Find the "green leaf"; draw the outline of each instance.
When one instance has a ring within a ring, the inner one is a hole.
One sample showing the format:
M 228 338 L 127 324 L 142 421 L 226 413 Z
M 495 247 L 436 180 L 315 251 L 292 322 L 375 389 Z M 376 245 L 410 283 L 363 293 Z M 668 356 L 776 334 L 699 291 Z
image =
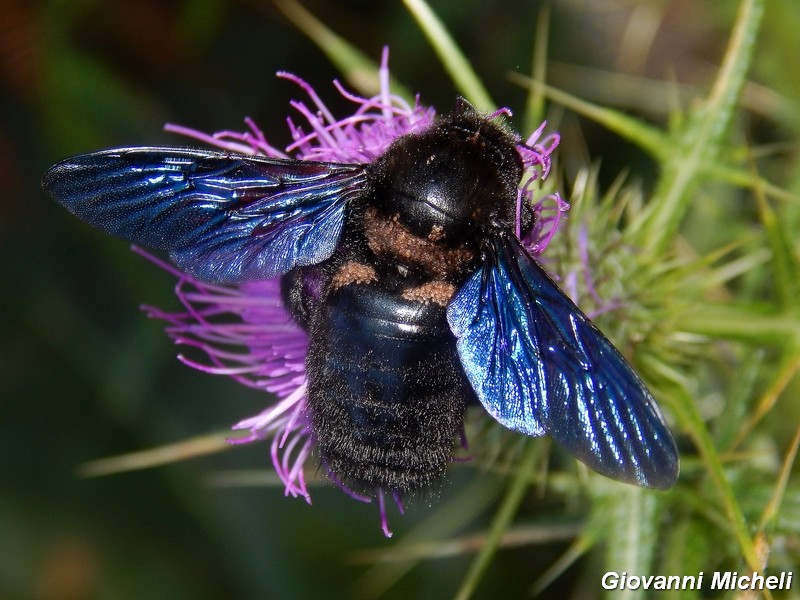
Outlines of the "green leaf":
M 675 139 L 680 141 L 680 151 L 672 153 L 669 159 L 662 164 L 662 172 L 652 200 L 637 225 L 637 245 L 652 254 L 658 254 L 672 243 L 681 221 L 693 197 L 692 193 L 704 166 L 716 160 L 730 123 L 755 49 L 755 43 L 763 12 L 763 0 L 743 0 L 740 5 L 738 18 L 722 65 L 709 96 L 703 104 L 692 112 L 683 130 L 676 133 Z
M 380 85 L 377 63 L 366 56 L 354 45 L 335 33 L 295 0 L 272 0 L 287 18 L 326 54 L 331 61 L 342 73 L 346 81 L 361 94 L 368 97 L 376 95 L 380 90 Z M 407 99 L 413 98 L 413 94 L 395 80 L 391 78 L 390 86 L 394 93 Z
M 424 0 L 404 0 L 404 4 L 417 21 L 430 42 L 459 91 L 465 98 L 480 110 L 489 111 L 495 110 L 497 106 L 462 52 L 446 29 L 444 25 Z

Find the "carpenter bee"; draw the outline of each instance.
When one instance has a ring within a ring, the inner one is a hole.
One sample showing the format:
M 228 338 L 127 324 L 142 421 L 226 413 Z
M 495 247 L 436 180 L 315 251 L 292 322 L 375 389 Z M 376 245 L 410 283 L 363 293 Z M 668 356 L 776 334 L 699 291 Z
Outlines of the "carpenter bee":
M 679 472 L 676 446 L 649 391 L 624 358 L 534 260 L 518 238 L 533 227 L 533 214 L 517 209 L 517 190 L 524 170 L 514 135 L 503 125 L 462 103 L 452 115 L 441 118 L 424 131 L 399 137 L 380 157 L 365 165 L 268 158 L 227 152 L 165 147 L 120 148 L 82 155 L 57 163 L 43 177 L 43 188 L 79 218 L 106 232 L 151 248 L 166 250 L 176 267 L 200 281 L 224 285 L 281 277 L 283 301 L 293 317 L 310 335 L 306 360 L 308 406 L 320 461 L 330 474 L 353 489 L 370 493 L 380 490 L 402 495 L 426 488 L 444 475 L 463 424 L 465 408 L 476 400 L 502 425 L 531 436 L 549 435 L 592 469 L 617 480 L 662 490 L 673 485 Z

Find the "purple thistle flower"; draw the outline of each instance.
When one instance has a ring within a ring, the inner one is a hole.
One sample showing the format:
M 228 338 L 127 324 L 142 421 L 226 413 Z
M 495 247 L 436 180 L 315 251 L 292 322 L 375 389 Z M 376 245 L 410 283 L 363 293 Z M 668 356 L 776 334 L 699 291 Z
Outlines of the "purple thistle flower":
M 272 463 L 285 487 L 285 494 L 311 501 L 304 474 L 305 461 L 313 453 L 314 439 L 307 405 L 305 362 L 308 345 L 307 335 L 294 321 L 281 302 L 280 279 L 245 283 L 231 287 L 211 285 L 198 281 L 137 247 L 136 251 L 177 277 L 175 292 L 184 309 L 174 313 L 151 307 L 143 307 L 149 316 L 167 321 L 166 331 L 176 343 L 198 350 L 205 358 L 203 363 L 181 354 L 178 359 L 192 367 L 211 374 L 226 375 L 247 386 L 275 394 L 277 401 L 258 414 L 234 424 L 233 429 L 247 431 L 249 435 L 230 441 L 237 444 L 270 438 Z M 302 124 L 286 119 L 293 142 L 281 150 L 270 144 L 256 124 L 247 117 L 245 132 L 223 131 L 209 135 L 183 126 L 167 125 L 166 129 L 232 152 L 327 162 L 368 163 L 380 156 L 398 137 L 423 131 L 435 122 L 435 109 L 421 105 L 418 96 L 412 105 L 389 91 L 388 50 L 384 50 L 380 70 L 380 92 L 373 98 L 363 98 L 346 91 L 338 81 L 333 82 L 338 92 L 357 107 L 351 115 L 337 120 L 308 83 L 294 75 L 282 72 L 277 75 L 298 85 L 311 102 L 291 101 L 292 108 L 301 116 Z M 523 204 L 531 207 L 535 216 L 534 226 L 520 241 L 537 257 L 548 245 L 569 207 L 557 193 L 535 198 L 535 185 L 549 175 L 552 153 L 560 141 L 557 133 L 541 138 L 545 123 L 526 140 L 516 143 L 525 170 L 518 194 L 518 218 Z M 382 529 L 390 537 L 384 490 L 376 490 Z M 351 491 L 330 472 L 330 479 L 357 501 L 372 502 L 372 498 Z M 402 499 L 395 492 L 391 496 L 402 514 Z M 509 109 L 501 109 L 489 117 L 510 115 Z

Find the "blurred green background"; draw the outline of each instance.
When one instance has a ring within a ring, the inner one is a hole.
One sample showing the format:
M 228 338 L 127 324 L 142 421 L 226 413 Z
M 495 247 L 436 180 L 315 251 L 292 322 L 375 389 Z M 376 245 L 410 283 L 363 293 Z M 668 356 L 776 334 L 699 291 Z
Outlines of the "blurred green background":
M 314 487 L 314 506 L 283 497 L 282 488 L 211 486 L 210 475 L 229 469 L 269 469 L 268 445 L 256 444 L 155 469 L 91 479 L 79 478 L 78 467 L 86 461 L 173 442 L 222 429 L 261 410 L 268 399 L 225 378 L 207 376 L 180 365 L 160 323 L 147 320 L 137 307 L 143 303 L 175 308 L 171 277 L 129 251 L 127 244 L 99 234 L 68 215 L 38 188 L 43 171 L 61 157 L 109 146 L 185 143 L 161 130 L 168 121 L 207 131 L 242 128 L 242 117 L 252 116 L 277 147 L 289 141 L 284 119 L 297 88 L 273 75 L 285 69 L 306 78 L 339 115 L 348 108 L 329 84 L 339 73 L 322 52 L 268 0 L 232 0 L 0 1 L 0 429 L 0 598 L 62 600 L 93 598 L 351 598 L 365 570 L 357 551 L 392 545 L 380 535 L 376 508 L 355 503 L 333 488 Z M 735 17 L 736 3 L 683 0 L 431 1 L 496 101 L 521 112 L 527 93 L 508 80 L 509 71 L 529 74 L 537 18 L 543 6 L 551 9 L 548 82 L 576 95 L 664 125 L 672 98 L 648 99 L 642 87 L 589 76 L 603 71 L 703 88 L 712 81 Z M 398 1 L 318 0 L 304 4 L 327 25 L 377 61 L 382 46 L 390 45 L 393 76 L 444 112 L 452 106 L 456 91 L 407 9 Z M 799 115 L 774 118 L 768 100 L 775 95 L 797 102 L 800 6 L 795 0 L 769 1 L 751 78 L 756 84 L 741 119 L 753 145 L 797 139 Z M 599 160 L 603 186 L 626 170 L 647 190 L 655 174 L 655 164 L 636 148 L 598 126 L 555 107 L 549 114 L 564 136 L 557 160 L 567 186 L 580 167 Z M 478 598 L 523 598 L 532 582 L 566 549 L 569 538 L 500 552 L 475 594 Z M 449 598 L 472 558 L 470 553 L 424 561 L 385 594 L 387 598 Z M 493 477 L 459 465 L 441 496 L 498 485 Z M 543 594 L 545 598 L 600 592 L 577 581 L 581 560 Z M 547 498 L 526 507 L 559 523 L 570 524 L 570 500 Z M 424 519 L 429 509 L 421 502 L 408 516 L 391 518 L 398 537 Z M 486 526 L 491 509 L 477 513 L 469 530 Z M 784 186 L 782 163 L 775 160 L 768 175 Z M 693 224 L 699 238 L 715 223 Z

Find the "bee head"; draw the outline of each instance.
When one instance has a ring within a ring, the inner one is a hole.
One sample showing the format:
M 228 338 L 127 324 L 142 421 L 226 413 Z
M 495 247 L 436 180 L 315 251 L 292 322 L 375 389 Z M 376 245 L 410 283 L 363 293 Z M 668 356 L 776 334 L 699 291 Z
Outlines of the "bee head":
M 513 135 L 496 122 L 482 115 L 462 100 L 454 114 L 439 121 L 423 133 L 404 136 L 397 140 L 371 167 L 375 206 L 384 216 L 396 217 L 414 234 L 454 248 L 470 240 L 476 232 L 494 222 L 513 222 L 516 207 L 517 187 L 522 174 L 522 164 Z

